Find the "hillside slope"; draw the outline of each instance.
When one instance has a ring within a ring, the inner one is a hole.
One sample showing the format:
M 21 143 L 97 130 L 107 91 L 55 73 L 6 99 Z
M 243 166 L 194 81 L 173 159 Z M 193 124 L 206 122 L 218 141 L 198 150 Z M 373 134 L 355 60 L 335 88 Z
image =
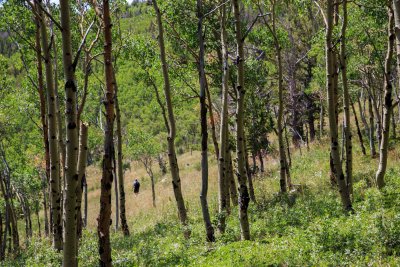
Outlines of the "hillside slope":
M 223 235 L 217 234 L 217 242 L 212 244 L 206 243 L 198 196 L 200 188 L 199 156 L 198 152 L 184 154 L 179 158 L 182 174 L 184 196 L 188 205 L 192 235 L 190 240 L 184 240 L 177 218 L 176 210 L 168 175 L 162 178 L 157 184 L 157 208 L 151 208 L 151 191 L 143 169 L 136 164 L 126 175 L 128 221 L 133 235 L 125 239 L 120 232 L 112 235 L 113 260 L 115 266 L 288 266 L 342 266 L 346 265 L 359 266 L 395 266 L 400 264 L 400 176 L 398 144 L 392 144 L 390 155 L 386 189 L 380 193 L 373 185 L 377 160 L 361 154 L 356 144 L 355 149 L 354 214 L 346 215 L 342 211 L 337 191 L 331 188 L 329 180 L 328 147 L 325 142 L 311 144 L 310 150 L 296 151 L 293 156 L 292 174 L 294 183 L 303 185 L 303 190 L 299 193 L 284 196 L 277 194 L 279 182 L 276 161 L 268 159 L 266 173 L 255 178 L 257 204 L 252 203 L 250 207 L 250 216 L 252 241 L 240 242 L 240 230 L 235 207 L 228 221 L 227 232 Z M 97 235 L 94 229 L 98 210 L 98 170 L 92 168 L 89 172 L 90 194 L 90 213 L 89 229 L 85 231 L 78 259 L 83 266 L 97 266 Z M 29 266 L 55 266 L 61 262 L 61 256 L 50 249 L 46 240 L 34 240 L 23 255 L 18 258 L 18 264 Z M 214 159 L 210 171 L 210 210 L 215 225 L 217 216 L 216 165 Z M 130 185 L 134 177 L 140 177 L 144 186 L 140 194 L 136 197 L 131 193 Z

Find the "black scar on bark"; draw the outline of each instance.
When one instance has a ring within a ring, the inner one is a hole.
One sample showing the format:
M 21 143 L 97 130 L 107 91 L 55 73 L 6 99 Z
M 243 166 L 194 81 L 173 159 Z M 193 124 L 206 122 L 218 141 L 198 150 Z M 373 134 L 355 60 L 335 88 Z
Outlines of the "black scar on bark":
M 72 122 L 68 123 L 68 124 L 67 128 L 70 129 L 75 129 L 76 127 L 76 123 L 75 122 Z

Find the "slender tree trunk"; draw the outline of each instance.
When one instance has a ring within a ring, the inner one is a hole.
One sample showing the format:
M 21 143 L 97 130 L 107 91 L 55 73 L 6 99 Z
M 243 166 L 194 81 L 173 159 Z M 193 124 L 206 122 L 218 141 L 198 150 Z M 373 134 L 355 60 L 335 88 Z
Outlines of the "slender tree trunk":
M 252 161 L 252 168 L 251 172 L 254 174 L 258 173 L 257 172 L 257 168 L 258 168 L 256 160 L 256 154 L 253 150 L 251 153 Z
M 231 153 L 230 149 L 227 153 L 227 165 L 227 179 L 229 182 L 229 191 L 231 199 L 232 204 L 233 206 L 237 206 L 238 204 L 238 195 L 237 188 L 234 177 L 233 171 L 233 167 Z
M 115 81 L 113 77 L 112 52 L 112 35 L 111 30 L 112 26 L 111 21 L 109 2 L 108 0 L 103 0 L 103 27 L 105 44 L 104 49 L 105 76 L 106 84 L 106 90 L 104 102 L 106 117 L 104 140 L 103 169 L 101 182 L 100 211 L 98 218 L 98 223 L 99 253 L 100 259 L 99 266 L 112 266 L 110 238 L 111 206 L 111 191 L 113 180 L 113 160 L 114 144 L 113 140 L 114 124 L 114 95 Z
M 368 99 L 369 117 L 369 122 L 370 126 L 369 131 L 369 141 L 370 145 L 371 157 L 374 158 L 376 157 L 375 140 L 374 133 L 375 135 L 374 126 L 374 115 L 373 111 L 371 95 L 370 97 L 369 95 Z
M 162 69 L 164 81 L 164 91 L 166 100 L 166 104 L 168 115 L 168 120 L 169 126 L 166 128 L 170 131 L 167 138 L 168 146 L 168 155 L 170 168 L 171 172 L 173 189 L 178 208 L 179 217 L 181 222 L 184 227 L 184 234 L 187 239 L 190 235 L 190 230 L 186 228 L 188 221 L 187 213 L 182 193 L 181 186 L 181 182 L 179 172 L 179 168 L 176 155 L 175 149 L 175 145 L 176 127 L 171 98 L 171 91 L 169 79 L 168 68 L 165 49 L 163 32 L 164 32 L 161 18 L 161 14 L 157 4 L 156 0 L 152 1 L 156 15 L 159 34 L 158 38 L 160 50 L 160 56 L 162 65 Z
M 369 128 L 368 121 L 367 123 L 366 117 L 366 113 L 361 104 L 360 98 L 358 98 L 357 101 L 359 111 L 362 123 L 363 123 L 364 129 L 365 132 L 368 138 L 368 140 L 370 139 Z M 365 104 L 365 100 L 364 99 L 364 104 Z M 364 106 L 365 109 L 365 105 Z
M 114 177 L 116 177 L 114 185 L 115 201 L 115 231 L 118 231 L 119 227 L 119 203 L 118 182 L 116 170 L 117 167 L 116 162 L 115 153 L 115 149 L 113 149 L 112 157 L 113 161 L 113 171 Z
M 76 96 L 77 88 L 75 76 L 75 70 L 76 66 L 73 62 L 72 52 L 70 20 L 70 5 L 69 0 L 60 0 L 60 7 L 62 34 L 62 41 L 65 88 L 65 103 L 66 145 L 66 157 L 64 177 L 65 181 L 65 187 L 63 203 L 63 237 L 64 241 L 63 248 L 63 267 L 73 267 L 77 266 L 76 229 L 76 221 L 75 217 L 76 213 L 76 189 L 78 177 L 77 169 L 78 147 L 77 116 L 77 103 Z
M 40 8 L 38 8 L 39 15 L 41 16 L 41 44 L 45 62 L 46 80 L 47 94 L 48 130 L 48 134 L 50 157 L 50 187 L 51 193 L 50 195 L 52 223 L 52 230 L 53 228 L 52 239 L 53 247 L 58 250 L 61 250 L 63 245 L 62 240 L 61 204 L 60 181 L 60 166 L 58 145 L 57 136 L 56 104 L 53 74 L 53 70 L 49 48 L 45 18 Z
M 14 206 L 11 194 L 11 190 L 9 176 L 8 172 L 5 177 L 0 174 L 0 185 L 2 193 L 4 198 L 6 211 L 6 232 L 8 229 L 9 243 L 8 248 L 8 252 L 11 253 L 11 249 L 16 256 L 19 251 L 19 235 L 17 226 L 17 222 L 14 210 Z M 4 237 L 4 243 L 7 239 L 7 233 Z M 4 250 L 3 255 L 5 255 L 5 250 L 6 244 L 4 244 Z
M 220 19 L 221 35 L 220 40 L 221 44 L 222 66 L 222 105 L 220 129 L 220 145 L 218 167 L 218 190 L 219 208 L 218 225 L 218 229 L 221 233 L 225 233 L 226 224 L 227 202 L 227 195 L 229 187 L 227 187 L 227 179 L 228 181 L 227 172 L 227 153 L 229 153 L 228 136 L 228 91 L 229 89 L 228 84 L 229 74 L 228 51 L 227 43 L 226 20 L 226 9 L 225 4 L 221 9 Z
M 39 207 L 35 208 L 35 213 L 37 220 L 38 234 L 40 238 L 42 236 L 41 231 L 41 226 L 39 212 Z M 0 238 L 1 239 L 1 234 L 0 233 Z M 0 240 L 0 243 L 1 245 L 1 241 L 2 240 Z M 1 217 L 1 213 L 0 215 Z
M 4 234 L 1 245 L 0 250 L 0 254 L 3 258 L 4 259 L 5 257 L 7 244 L 8 232 L 10 232 L 10 216 L 8 206 L 8 204 L 9 206 L 7 197 L 4 187 L 4 183 L 3 178 L 1 172 L 0 174 L 0 188 L 4 199 L 6 204 L 5 209 L 5 215 L 4 230 Z
M 44 219 L 45 229 L 45 235 L 48 236 L 49 234 L 49 228 L 48 215 L 47 200 L 47 196 L 46 187 L 47 181 L 45 177 L 43 177 L 42 180 L 42 187 L 43 201 L 42 205 L 43 204 Z
M 85 179 L 82 181 L 83 185 L 83 189 L 84 205 L 83 222 L 83 227 L 85 228 L 87 227 L 88 209 L 88 190 L 86 176 Z
M 315 110 L 314 112 L 315 107 L 313 101 L 310 110 L 306 113 L 308 113 L 308 120 L 307 120 L 309 127 L 309 131 L 310 141 L 313 142 L 315 138 L 315 129 L 314 120 L 315 122 L 314 114 Z
M 394 21 L 395 25 L 394 31 L 395 29 L 396 43 L 396 58 L 397 70 L 396 68 L 397 73 L 397 77 L 400 77 L 400 0 L 394 0 L 393 3 L 394 16 L 395 22 Z M 394 114 L 394 107 L 392 107 L 393 119 L 393 137 L 396 138 L 396 131 L 395 126 L 396 128 L 396 122 Z M 395 89 L 395 93 L 397 100 L 397 104 L 399 112 L 398 113 L 399 119 L 400 117 L 400 101 L 397 91 L 396 87 Z M 400 88 L 400 79 L 398 79 L 398 88 Z
M 52 30 L 52 34 L 51 38 L 53 43 L 51 46 L 53 50 L 53 57 L 54 87 L 56 99 L 55 104 L 56 102 L 57 126 L 57 138 L 59 147 L 60 159 L 60 189 L 62 184 L 64 187 L 65 175 L 65 170 L 66 148 L 64 140 L 61 112 L 60 105 L 60 98 L 58 90 L 58 51 L 57 41 L 57 36 L 54 32 L 54 23 L 51 23 Z M 49 7 L 48 5 L 48 10 L 52 10 Z M 47 1 L 47 6 L 49 3 Z M 62 208 L 62 201 L 61 206 Z
M 243 36 L 241 32 L 241 17 L 240 19 L 241 11 L 239 5 L 239 0 L 232 0 L 233 10 L 235 22 L 236 41 L 237 47 L 236 62 L 238 70 L 237 75 L 237 82 L 236 87 L 237 97 L 236 120 L 236 143 L 237 165 L 237 170 L 236 170 L 239 186 L 239 217 L 241 229 L 241 240 L 250 240 L 250 230 L 248 216 L 248 212 L 247 212 L 250 199 L 246 181 L 245 161 L 244 132 L 244 115 L 245 111 L 244 100 L 245 95 L 244 78 L 244 43 Z
M 319 138 L 321 139 L 322 135 L 323 137 L 324 131 L 324 107 L 322 99 L 322 96 L 321 98 L 320 107 L 319 122 L 320 120 L 319 129 L 320 127 L 319 132 Z
M 350 98 L 350 105 L 351 105 L 355 120 L 357 131 L 358 136 L 363 155 L 366 155 L 366 150 L 364 145 L 362 133 L 360 128 L 358 119 L 355 108 L 353 103 Z
M 272 34 L 274 39 L 275 53 L 276 53 L 278 73 L 278 95 L 279 101 L 277 121 L 278 143 L 279 148 L 280 168 L 280 191 L 283 193 L 287 192 L 287 184 L 286 175 L 288 167 L 285 153 L 285 149 L 283 133 L 283 72 L 282 64 L 281 47 L 277 35 L 276 29 L 275 18 L 275 1 L 272 5 L 272 28 L 270 28 Z
M 115 102 L 116 122 L 117 130 L 116 128 L 117 142 L 117 172 L 119 191 L 119 211 L 121 223 L 121 226 L 124 236 L 129 236 L 130 234 L 129 228 L 127 222 L 126 216 L 125 201 L 124 178 L 123 164 L 122 160 L 123 156 L 122 147 L 122 137 L 121 122 L 121 118 L 118 97 L 118 84 L 116 80 L 115 72 L 114 70 L 113 75 L 115 83 Z
M 156 207 L 156 201 L 155 186 L 154 176 L 153 172 L 151 168 L 151 165 L 149 170 L 150 172 L 151 185 L 152 193 L 152 201 L 153 207 Z
M 46 117 L 46 103 L 44 86 L 43 77 L 41 46 L 41 40 L 40 36 L 41 26 L 41 18 L 37 16 L 35 17 L 36 29 L 35 35 L 36 49 L 37 66 L 38 78 L 38 88 L 37 88 L 39 96 L 40 104 L 40 112 L 42 128 L 43 141 L 45 150 L 46 175 L 46 182 L 49 182 L 50 174 L 50 155 L 49 148 L 48 129 L 48 125 Z
M 200 199 L 202 210 L 203 218 L 205 226 L 206 232 L 206 238 L 208 242 L 215 242 L 214 230 L 212 225 L 207 201 L 208 185 L 208 142 L 207 119 L 206 92 L 206 86 L 205 65 L 204 56 L 205 50 L 203 36 L 203 4 L 202 0 L 197 0 L 197 7 L 198 27 L 197 31 L 199 48 L 199 56 L 198 69 L 200 89 L 200 111 L 201 133 L 201 171 L 202 183 L 200 195 Z
M 77 183 L 76 194 L 76 207 L 77 229 L 77 248 L 79 243 L 79 239 L 82 235 L 82 211 L 81 213 L 82 200 L 83 184 L 86 179 L 86 173 L 87 153 L 88 147 L 87 143 L 88 137 L 88 126 L 82 122 L 81 123 L 79 128 L 80 130 L 79 144 L 78 165 L 78 174 L 79 174 Z
M 332 39 L 333 25 L 333 10 L 334 4 L 333 0 L 327 0 L 327 11 L 326 15 L 327 19 L 326 32 L 326 68 L 327 80 L 328 110 L 329 122 L 331 145 L 331 157 L 333 165 L 333 173 L 338 184 L 343 206 L 345 210 L 352 210 L 352 205 L 348 189 L 343 172 L 340 160 L 340 147 L 338 141 L 337 111 L 336 104 L 337 97 L 335 95 L 335 74 L 336 70 L 334 66 L 334 57 L 336 57 L 334 50 Z
M 166 164 L 163 158 L 163 155 L 160 153 L 157 158 L 157 159 L 161 173 L 163 174 L 161 175 L 165 175 L 167 173 L 167 169 Z
M 214 119 L 212 104 L 211 96 L 208 83 L 207 78 L 205 78 L 205 84 L 207 100 L 208 110 L 209 108 L 209 115 L 211 126 L 211 135 L 213 142 L 213 143 L 217 161 L 218 160 L 219 154 L 219 148 L 217 139 L 216 134 L 215 120 Z
M 250 167 L 248 153 L 247 147 L 246 143 L 247 143 L 245 138 L 244 137 L 245 157 L 245 163 L 246 173 L 248 185 L 249 190 L 250 200 L 256 203 L 256 200 L 254 190 L 252 173 Z
M 9 204 L 10 215 L 12 230 L 12 235 L 13 251 L 14 255 L 18 255 L 20 247 L 19 244 L 19 239 L 18 224 L 16 215 L 15 210 L 15 208 L 12 197 L 11 199 L 10 197 L 10 206 Z M 9 181 L 8 182 L 8 191 L 11 192 Z
M 5 257 L 4 256 L 2 247 L 3 241 L 3 220 L 1 210 L 0 211 L 0 262 L 4 260 Z
M 400 42 L 400 32 L 397 30 L 396 36 L 393 28 L 394 24 L 394 20 L 396 20 L 396 28 L 400 26 L 400 1 L 393 1 L 395 13 L 389 5 L 388 10 L 388 15 L 389 19 L 388 28 L 388 41 L 387 52 L 385 60 L 384 91 L 384 100 L 383 119 L 382 138 L 380 143 L 379 164 L 378 170 L 376 174 L 376 182 L 379 189 L 383 188 L 385 184 L 384 178 L 386 170 L 387 165 L 388 149 L 389 138 L 390 132 L 390 123 L 392 108 L 392 95 L 391 72 L 391 68 L 393 53 L 394 41 Z M 398 60 L 400 60 L 400 50 L 398 56 Z
M 393 139 L 397 139 L 396 126 L 396 121 L 394 111 L 394 107 L 392 107 L 391 117 L 392 121 L 391 119 L 392 125 L 392 137 Z
M 265 171 L 264 166 L 264 162 L 261 150 L 260 150 L 258 154 L 259 159 L 260 163 L 260 172 L 264 173 L 263 172 Z
M 42 132 L 43 140 L 45 151 L 45 165 L 46 163 L 45 178 L 43 184 L 44 188 L 46 183 L 50 182 L 50 154 L 49 150 L 48 129 L 48 125 L 46 117 L 46 102 L 45 97 L 43 77 L 42 62 L 40 30 L 41 30 L 41 18 L 37 16 L 35 17 L 36 29 L 35 35 L 36 49 L 37 66 L 38 76 L 38 91 L 40 102 L 40 112 L 41 116 Z M 46 236 L 48 236 L 49 232 L 48 220 L 47 213 L 47 207 L 44 202 L 45 232 Z
M 353 163 L 352 148 L 352 137 L 350 119 L 350 98 L 348 86 L 347 75 L 347 58 L 346 45 L 347 37 L 346 39 L 347 19 L 347 0 L 343 0 L 342 3 L 343 15 L 343 19 L 341 31 L 340 57 L 343 89 L 344 113 L 345 116 L 344 121 L 344 126 L 343 130 L 344 132 L 345 140 L 344 147 L 345 145 L 346 165 L 346 181 L 350 196 L 353 194 L 353 186 L 352 167 Z
M 288 157 L 286 158 L 288 159 L 287 162 L 287 168 L 290 168 L 292 164 L 291 158 L 290 147 L 288 135 L 287 129 L 287 125 L 286 122 L 284 128 L 285 134 L 286 148 Z
M 149 175 L 151 183 L 152 195 L 152 202 L 154 209 L 156 206 L 156 202 L 155 187 L 154 174 L 152 170 L 152 161 L 150 158 L 146 158 L 142 160 L 142 162 L 148 175 Z

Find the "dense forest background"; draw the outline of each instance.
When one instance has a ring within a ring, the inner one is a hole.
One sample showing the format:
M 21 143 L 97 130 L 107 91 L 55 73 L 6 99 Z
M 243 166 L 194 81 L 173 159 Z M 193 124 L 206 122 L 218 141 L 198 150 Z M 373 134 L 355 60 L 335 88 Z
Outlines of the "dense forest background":
M 178 1 L 75 1 L 7 0 L 0 4 L 0 266 L 11 266 L 304 266 L 315 265 L 394 266 L 400 264 L 400 179 L 398 129 L 400 118 L 399 86 L 400 62 L 400 0 L 351 0 Z M 134 195 L 132 187 L 135 178 L 141 182 L 140 194 Z

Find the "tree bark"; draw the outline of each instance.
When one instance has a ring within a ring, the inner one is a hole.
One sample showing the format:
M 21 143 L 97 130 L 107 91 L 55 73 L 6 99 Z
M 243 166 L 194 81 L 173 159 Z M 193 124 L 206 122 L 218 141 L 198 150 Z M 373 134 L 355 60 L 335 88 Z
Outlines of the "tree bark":
M 235 24 L 236 52 L 237 76 L 236 92 L 237 94 L 236 121 L 236 145 L 237 167 L 236 173 L 237 175 L 239 186 L 239 217 L 241 229 L 241 240 L 250 240 L 250 230 L 248 218 L 248 212 L 247 212 L 250 199 L 246 181 L 245 161 L 244 132 L 244 115 L 245 111 L 244 102 L 245 93 L 244 80 L 244 40 L 241 31 L 241 17 L 240 19 L 241 11 L 239 5 L 239 0 L 232 0 L 233 9 Z
M 360 128 L 358 119 L 354 105 L 352 101 L 350 99 L 350 105 L 351 105 L 355 120 L 357 131 L 358 136 L 363 155 L 366 155 L 366 150 L 364 145 L 362 133 Z
M 83 227 L 86 228 L 87 226 L 88 208 L 88 192 L 86 176 L 82 182 L 83 184 L 83 189 L 84 205 L 83 222 Z
M 375 158 L 376 156 L 375 140 L 374 133 L 375 135 L 374 126 L 374 115 L 373 111 L 372 102 L 371 96 L 368 97 L 369 122 L 370 126 L 369 131 L 369 140 L 371 155 L 372 158 Z
M 256 203 L 256 200 L 254 190 L 253 181 L 252 172 L 250 168 L 248 152 L 247 147 L 247 143 L 245 138 L 244 137 L 245 159 L 245 163 L 246 175 L 248 184 L 250 200 Z
M 2 247 L 3 241 L 3 220 L 1 210 L 0 213 L 0 262 L 4 260 L 5 257 L 4 256 Z
M 147 157 L 142 160 L 143 166 L 144 166 L 146 171 L 149 176 L 151 182 L 152 196 L 152 201 L 153 207 L 156 207 L 156 202 L 155 187 L 154 174 L 152 168 L 152 159 Z
M 50 176 L 50 161 L 48 131 L 48 125 L 46 117 L 46 103 L 44 86 L 43 77 L 41 46 L 41 40 L 40 36 L 41 26 L 41 18 L 35 15 L 36 30 L 35 34 L 36 50 L 37 65 L 38 81 L 38 88 L 37 88 L 39 96 L 40 104 L 40 112 L 42 128 L 42 132 L 43 140 L 45 151 L 45 157 L 46 171 L 45 169 L 46 177 L 46 182 L 49 182 Z
M 277 121 L 278 143 L 279 148 L 280 170 L 280 191 L 283 193 L 287 192 L 287 184 L 286 175 L 288 171 L 287 161 L 286 159 L 283 132 L 283 73 L 282 62 L 281 47 L 277 36 L 275 18 L 275 1 L 272 5 L 272 27 L 269 26 L 272 35 L 273 35 L 275 51 L 277 60 L 278 82 L 278 96 L 279 100 Z
M 116 163 L 115 152 L 115 148 L 113 148 L 112 156 L 113 164 L 113 173 L 114 177 L 116 177 L 114 184 L 115 202 L 115 224 L 114 222 L 115 231 L 118 231 L 119 227 L 119 197 L 118 186 L 118 182 L 116 170 L 117 166 Z
M 262 172 L 263 174 L 264 170 L 264 162 L 262 154 L 262 153 L 261 149 L 258 153 L 258 155 L 260 163 L 260 172 Z
M 227 178 L 229 186 L 229 194 L 231 198 L 231 201 L 233 206 L 237 206 L 238 204 L 238 195 L 237 188 L 234 177 L 233 171 L 233 167 L 231 153 L 230 148 L 229 151 L 227 153 Z
M 104 150 L 102 168 L 103 169 L 101 183 L 100 208 L 100 212 L 98 218 L 98 223 L 99 253 L 100 259 L 99 266 L 112 266 L 110 238 L 111 210 L 111 191 L 113 180 L 113 160 L 114 144 L 113 139 L 114 115 L 114 97 L 115 81 L 113 77 L 112 48 L 112 35 L 111 30 L 112 26 L 110 13 L 109 0 L 103 0 L 103 30 L 105 43 L 104 48 L 105 77 L 106 83 L 106 91 L 104 99 L 104 103 L 106 118 L 104 137 Z
M 130 234 L 129 228 L 127 222 L 126 216 L 125 201 L 124 178 L 123 164 L 122 160 L 123 156 L 122 147 L 122 137 L 121 122 L 121 118 L 118 97 L 118 85 L 116 79 L 115 72 L 114 70 L 113 76 L 115 83 L 115 102 L 116 122 L 117 130 L 116 128 L 117 142 L 117 172 L 119 191 L 119 213 L 121 222 L 121 226 L 124 236 L 129 236 Z
M 52 223 L 52 243 L 54 248 L 61 251 L 63 244 L 62 235 L 61 212 L 60 173 L 60 166 L 58 144 L 57 136 L 56 101 L 53 74 L 53 70 L 49 48 L 49 46 L 45 18 L 41 9 L 42 8 L 38 8 L 38 13 L 41 18 L 41 44 L 44 57 L 46 76 L 46 84 L 47 90 L 46 94 L 47 98 L 48 135 L 50 156 L 50 188 L 51 192 L 50 196 Z
M 63 237 L 64 241 L 63 248 L 63 267 L 73 267 L 77 266 L 76 229 L 76 210 L 76 189 L 78 178 L 77 168 L 78 148 L 77 113 L 77 103 L 76 96 L 77 88 L 75 76 L 75 66 L 73 62 L 72 52 L 70 20 L 70 5 L 69 0 L 60 0 L 60 9 L 62 33 L 63 63 L 64 67 L 65 93 L 65 108 L 66 142 L 66 158 L 64 175 L 65 183 L 63 206 Z
M 207 100 L 208 107 L 209 111 L 209 115 L 211 127 L 211 135 L 213 142 L 213 143 L 217 161 L 218 160 L 219 154 L 219 148 L 216 134 L 215 123 L 212 106 L 212 102 L 209 88 L 207 78 L 205 78 L 205 85 Z
M 229 88 L 228 84 L 229 74 L 228 49 L 227 44 L 226 17 L 226 9 L 225 5 L 221 7 L 220 22 L 221 34 L 220 38 L 222 63 L 222 106 L 220 128 L 220 146 L 218 162 L 218 196 L 219 206 L 218 227 L 219 233 L 224 233 L 226 226 L 227 202 L 227 195 L 229 188 L 227 184 L 228 179 L 227 174 L 227 165 L 229 164 L 227 160 L 227 153 L 229 153 L 228 134 L 228 92 Z
M 86 179 L 86 172 L 87 154 L 88 146 L 87 148 L 88 132 L 88 126 L 82 122 L 81 123 L 79 128 L 80 130 L 79 144 L 78 165 L 78 175 L 79 173 L 76 191 L 76 207 L 77 229 L 77 248 L 79 243 L 79 239 L 82 235 L 82 214 L 81 210 L 83 186 L 83 183 Z
M 346 163 L 345 167 L 346 173 L 346 181 L 350 196 L 353 194 L 353 179 L 352 175 L 353 169 L 352 143 L 352 137 L 350 119 L 350 98 L 348 86 L 347 73 L 347 63 L 346 40 L 347 42 L 346 33 L 347 25 L 348 21 L 347 14 L 347 0 L 343 0 L 342 3 L 343 15 L 343 19 L 341 31 L 340 56 L 341 70 L 343 89 L 344 113 L 344 125 L 343 129 L 345 138 L 345 153 Z
M 159 34 L 158 38 L 160 50 L 160 57 L 162 65 L 162 69 L 164 81 L 164 91 L 166 100 L 166 104 L 168 115 L 168 119 L 169 127 L 167 124 L 166 127 L 169 131 L 167 139 L 168 145 L 168 155 L 174 193 L 177 204 L 179 216 L 181 222 L 184 228 L 184 237 L 189 238 L 190 234 L 190 230 L 186 228 L 188 221 L 187 213 L 182 193 L 181 186 L 181 182 L 179 172 L 179 168 L 176 155 L 175 148 L 176 127 L 171 98 L 171 92 L 165 48 L 164 41 L 164 37 L 163 33 L 164 31 L 162 23 L 161 14 L 157 4 L 156 0 L 152 1 L 156 15 Z
M 385 60 L 384 90 L 384 102 L 383 117 L 382 138 L 380 143 L 379 164 L 378 170 L 376 174 L 376 182 L 379 189 L 383 188 L 385 184 L 384 178 L 386 170 L 387 165 L 388 149 L 389 138 L 390 132 L 390 126 L 391 114 L 393 105 L 392 100 L 391 66 L 392 62 L 394 43 L 394 41 L 400 42 L 400 34 L 398 30 L 396 35 L 393 28 L 394 24 L 394 20 L 396 20 L 396 28 L 400 26 L 400 2 L 394 0 L 393 5 L 395 11 L 394 13 L 392 7 L 388 6 L 388 15 L 389 19 L 388 26 L 388 39 L 387 52 Z M 397 58 L 400 60 L 400 50 Z
M 338 142 L 337 108 L 337 98 L 335 94 L 335 76 L 336 70 L 334 66 L 334 57 L 336 57 L 334 50 L 332 39 L 333 25 L 333 21 L 334 11 L 333 13 L 334 4 L 334 0 L 327 0 L 327 9 L 326 16 L 327 20 L 326 31 L 326 70 L 327 80 L 326 80 L 328 104 L 328 112 L 330 133 L 331 145 L 331 157 L 333 165 L 333 173 L 338 185 L 342 203 L 345 210 L 352 210 L 352 205 L 348 189 L 343 172 L 340 159 L 340 146 Z
M 203 36 L 203 4 L 202 0 L 197 0 L 197 7 L 198 27 L 197 32 L 199 48 L 199 53 L 198 72 L 199 76 L 200 92 L 199 96 L 200 100 L 200 111 L 201 133 L 201 172 L 202 182 L 200 195 L 200 199 L 202 210 L 203 218 L 205 226 L 206 234 L 206 240 L 209 242 L 215 242 L 214 231 L 212 224 L 209 211 L 207 199 L 208 187 L 208 144 L 207 117 L 206 94 L 206 87 L 205 64 L 204 56 L 205 50 Z
M 37 221 L 38 233 L 39 237 L 41 238 L 42 235 L 41 230 L 41 226 L 39 213 L 40 209 L 39 208 L 39 203 L 35 203 L 38 205 L 36 208 L 35 206 L 35 213 Z M 1 245 L 1 241 L 0 243 Z
M 43 177 L 42 180 L 42 187 L 43 201 L 42 205 L 43 204 L 44 221 L 45 227 L 45 235 L 48 236 L 49 234 L 49 224 L 48 217 L 47 200 L 47 194 L 46 187 L 47 181 L 45 177 Z

